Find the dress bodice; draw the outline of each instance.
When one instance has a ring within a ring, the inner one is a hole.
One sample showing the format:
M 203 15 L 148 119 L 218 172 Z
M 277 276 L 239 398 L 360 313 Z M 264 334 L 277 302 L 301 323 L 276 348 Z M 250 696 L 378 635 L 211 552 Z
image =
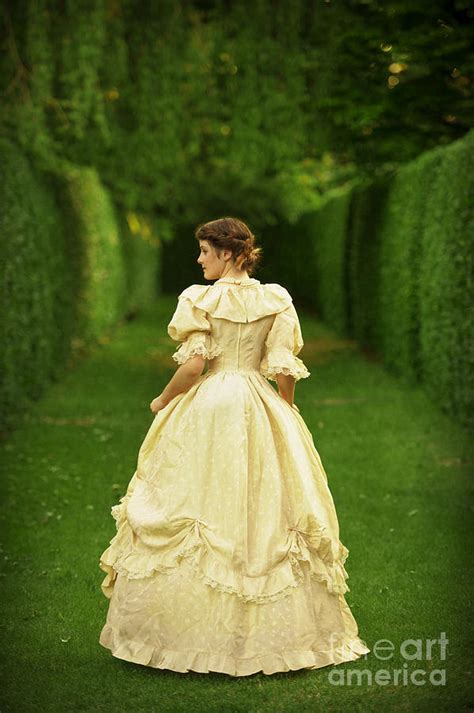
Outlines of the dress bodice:
M 338 520 L 325 469 L 301 413 L 266 381 L 282 372 L 302 379 L 310 374 L 296 355 L 303 345 L 297 314 L 287 291 L 280 285 L 265 285 L 249 280 L 239 284 L 220 281 L 210 286 L 192 285 L 182 292 L 167 331 L 181 345 L 173 356 L 180 365 L 199 353 L 207 360 L 209 372 L 184 380 L 191 383 L 158 410 L 140 448 L 135 472 L 120 502 L 111 509 L 118 531 L 98 561 L 106 576 L 100 587 L 111 602 L 99 642 L 120 659 L 160 669 L 226 673 L 235 677 L 321 667 L 353 660 L 370 650 L 358 636 L 357 624 L 343 595 L 349 590 L 345 565 L 349 551 L 340 540 Z
M 208 362 L 208 371 L 256 371 L 269 378 L 274 380 L 277 373 L 292 374 L 297 380 L 311 375 L 297 355 L 304 345 L 298 317 L 290 294 L 284 287 L 276 283 L 263 284 L 251 277 L 241 280 L 225 277 L 210 285 L 193 284 L 179 295 L 177 308 L 168 326 L 168 335 L 183 343 L 172 356 L 180 365 L 196 354 L 202 354 Z
M 222 346 L 222 352 L 208 363 L 208 371 L 229 370 L 237 370 L 241 371 L 254 370 L 259 371 L 264 352 L 265 342 L 275 318 L 275 314 L 270 314 L 251 322 L 234 322 L 226 319 L 216 318 L 208 314 L 207 318 L 211 327 L 211 333 L 215 341 Z

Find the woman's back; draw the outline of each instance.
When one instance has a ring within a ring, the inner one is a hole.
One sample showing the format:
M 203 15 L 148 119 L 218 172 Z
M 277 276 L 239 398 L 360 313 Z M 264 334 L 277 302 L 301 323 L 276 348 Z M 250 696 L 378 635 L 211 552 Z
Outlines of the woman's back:
M 339 525 L 327 477 L 310 432 L 292 399 L 283 396 L 286 385 L 311 375 L 298 355 L 304 344 L 299 322 L 290 293 L 280 284 L 263 284 L 252 278 L 227 275 L 230 270 L 253 268 L 256 258 L 252 234 L 239 220 L 223 219 L 201 227 L 198 231 L 206 277 L 224 274 L 212 285 L 191 285 L 179 295 L 177 307 L 168 326 L 168 334 L 181 344 L 172 357 L 181 365 L 158 400 L 158 412 L 141 446 L 136 469 L 125 494 L 112 510 L 118 530 L 99 562 L 106 575 L 101 588 L 111 602 L 99 642 L 119 658 L 150 666 L 177 671 L 220 672 L 235 676 L 314 668 L 356 659 L 370 650 L 358 635 L 357 624 L 345 599 L 347 573 L 344 564 L 349 552 L 339 538 Z M 202 374 L 203 360 L 195 357 L 202 354 L 209 370 Z M 244 259 L 230 265 L 230 255 Z M 278 381 L 278 392 L 266 379 Z M 173 381 L 185 387 L 174 390 Z
M 255 279 L 237 280 L 233 278 L 223 278 L 210 286 L 195 284 L 187 288 L 179 295 L 177 308 L 168 327 L 169 336 L 184 343 L 173 356 L 178 363 L 183 363 L 193 355 L 200 353 L 208 358 L 214 355 L 209 364 L 209 372 L 227 371 L 258 372 L 268 378 L 274 378 L 276 373 L 292 374 L 297 380 L 310 375 L 302 361 L 296 357 L 304 345 L 299 320 L 290 295 L 287 289 L 276 283 L 264 284 Z

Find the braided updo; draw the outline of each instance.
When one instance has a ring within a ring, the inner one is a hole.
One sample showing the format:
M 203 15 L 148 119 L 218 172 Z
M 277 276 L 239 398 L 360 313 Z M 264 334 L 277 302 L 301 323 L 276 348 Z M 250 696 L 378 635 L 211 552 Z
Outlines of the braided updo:
M 197 240 L 206 240 L 212 245 L 219 257 L 221 251 L 226 249 L 231 251 L 237 268 L 242 270 L 246 270 L 250 276 L 261 259 L 262 248 L 255 246 L 255 236 L 247 225 L 242 221 L 236 218 L 230 217 L 225 217 L 201 224 L 197 227 L 194 234 Z

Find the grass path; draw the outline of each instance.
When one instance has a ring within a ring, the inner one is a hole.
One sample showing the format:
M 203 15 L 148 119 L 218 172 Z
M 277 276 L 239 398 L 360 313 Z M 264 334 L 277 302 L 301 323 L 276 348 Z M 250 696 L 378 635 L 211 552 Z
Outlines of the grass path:
M 124 492 L 135 469 L 138 450 L 153 418 L 148 405 L 170 379 L 175 365 L 170 356 L 176 345 L 166 335 L 166 325 L 175 307 L 175 298 L 164 298 L 133 323 L 118 326 L 110 341 L 92 352 L 26 414 L 22 425 L 2 445 L 3 483 L 1 551 L 3 684 L 1 711 L 83 711 L 273 713 L 277 711 L 471 711 L 472 647 L 468 634 L 473 507 L 471 498 L 474 451 L 467 435 L 434 408 L 420 390 L 402 384 L 386 372 L 380 363 L 367 360 L 352 344 L 337 340 L 329 330 L 302 313 L 301 317 L 305 346 L 301 355 L 312 375 L 296 385 L 296 402 L 311 432 L 326 470 L 339 517 L 342 541 L 348 548 L 349 602 L 359 625 L 359 633 L 372 649 L 379 639 L 393 642 L 394 652 L 386 651 L 335 667 L 234 679 L 221 674 L 176 673 L 151 669 L 116 659 L 97 642 L 108 604 L 99 587 L 104 576 L 97 560 L 116 531 L 110 509 Z M 438 639 L 443 631 L 448 639 L 445 660 L 440 659 L 440 645 L 433 646 L 433 659 L 409 660 L 400 653 L 400 645 L 406 639 Z M 417 681 L 393 683 L 394 669 L 425 671 Z M 351 671 L 365 672 L 360 686 L 357 677 L 334 686 L 329 675 L 337 671 L 341 677 Z M 446 685 L 430 684 L 430 671 L 446 670 Z M 387 669 L 384 686 L 366 678 Z

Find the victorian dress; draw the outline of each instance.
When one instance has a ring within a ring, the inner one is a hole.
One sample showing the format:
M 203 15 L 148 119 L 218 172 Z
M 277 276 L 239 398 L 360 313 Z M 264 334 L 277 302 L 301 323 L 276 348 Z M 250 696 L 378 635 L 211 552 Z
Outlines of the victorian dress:
M 172 358 L 181 365 L 197 353 L 205 357 L 207 368 L 189 389 L 175 396 L 154 418 L 139 450 L 136 470 L 118 504 L 110 508 L 117 531 L 98 563 L 106 575 L 100 589 L 109 600 L 107 616 L 98 641 L 117 658 L 147 666 L 179 672 L 219 672 L 234 676 L 318 668 L 357 659 L 371 650 L 358 635 L 358 626 L 343 594 L 349 590 L 344 564 L 349 552 L 339 539 L 339 525 L 327 477 L 310 432 L 296 405 L 290 406 L 270 383 L 280 373 L 292 375 L 297 381 L 311 375 L 298 355 L 304 345 L 299 320 L 289 292 L 279 284 L 264 284 L 254 278 L 238 279 L 225 277 L 210 285 L 192 284 L 179 295 L 176 309 L 167 328 L 169 336 L 180 343 Z

